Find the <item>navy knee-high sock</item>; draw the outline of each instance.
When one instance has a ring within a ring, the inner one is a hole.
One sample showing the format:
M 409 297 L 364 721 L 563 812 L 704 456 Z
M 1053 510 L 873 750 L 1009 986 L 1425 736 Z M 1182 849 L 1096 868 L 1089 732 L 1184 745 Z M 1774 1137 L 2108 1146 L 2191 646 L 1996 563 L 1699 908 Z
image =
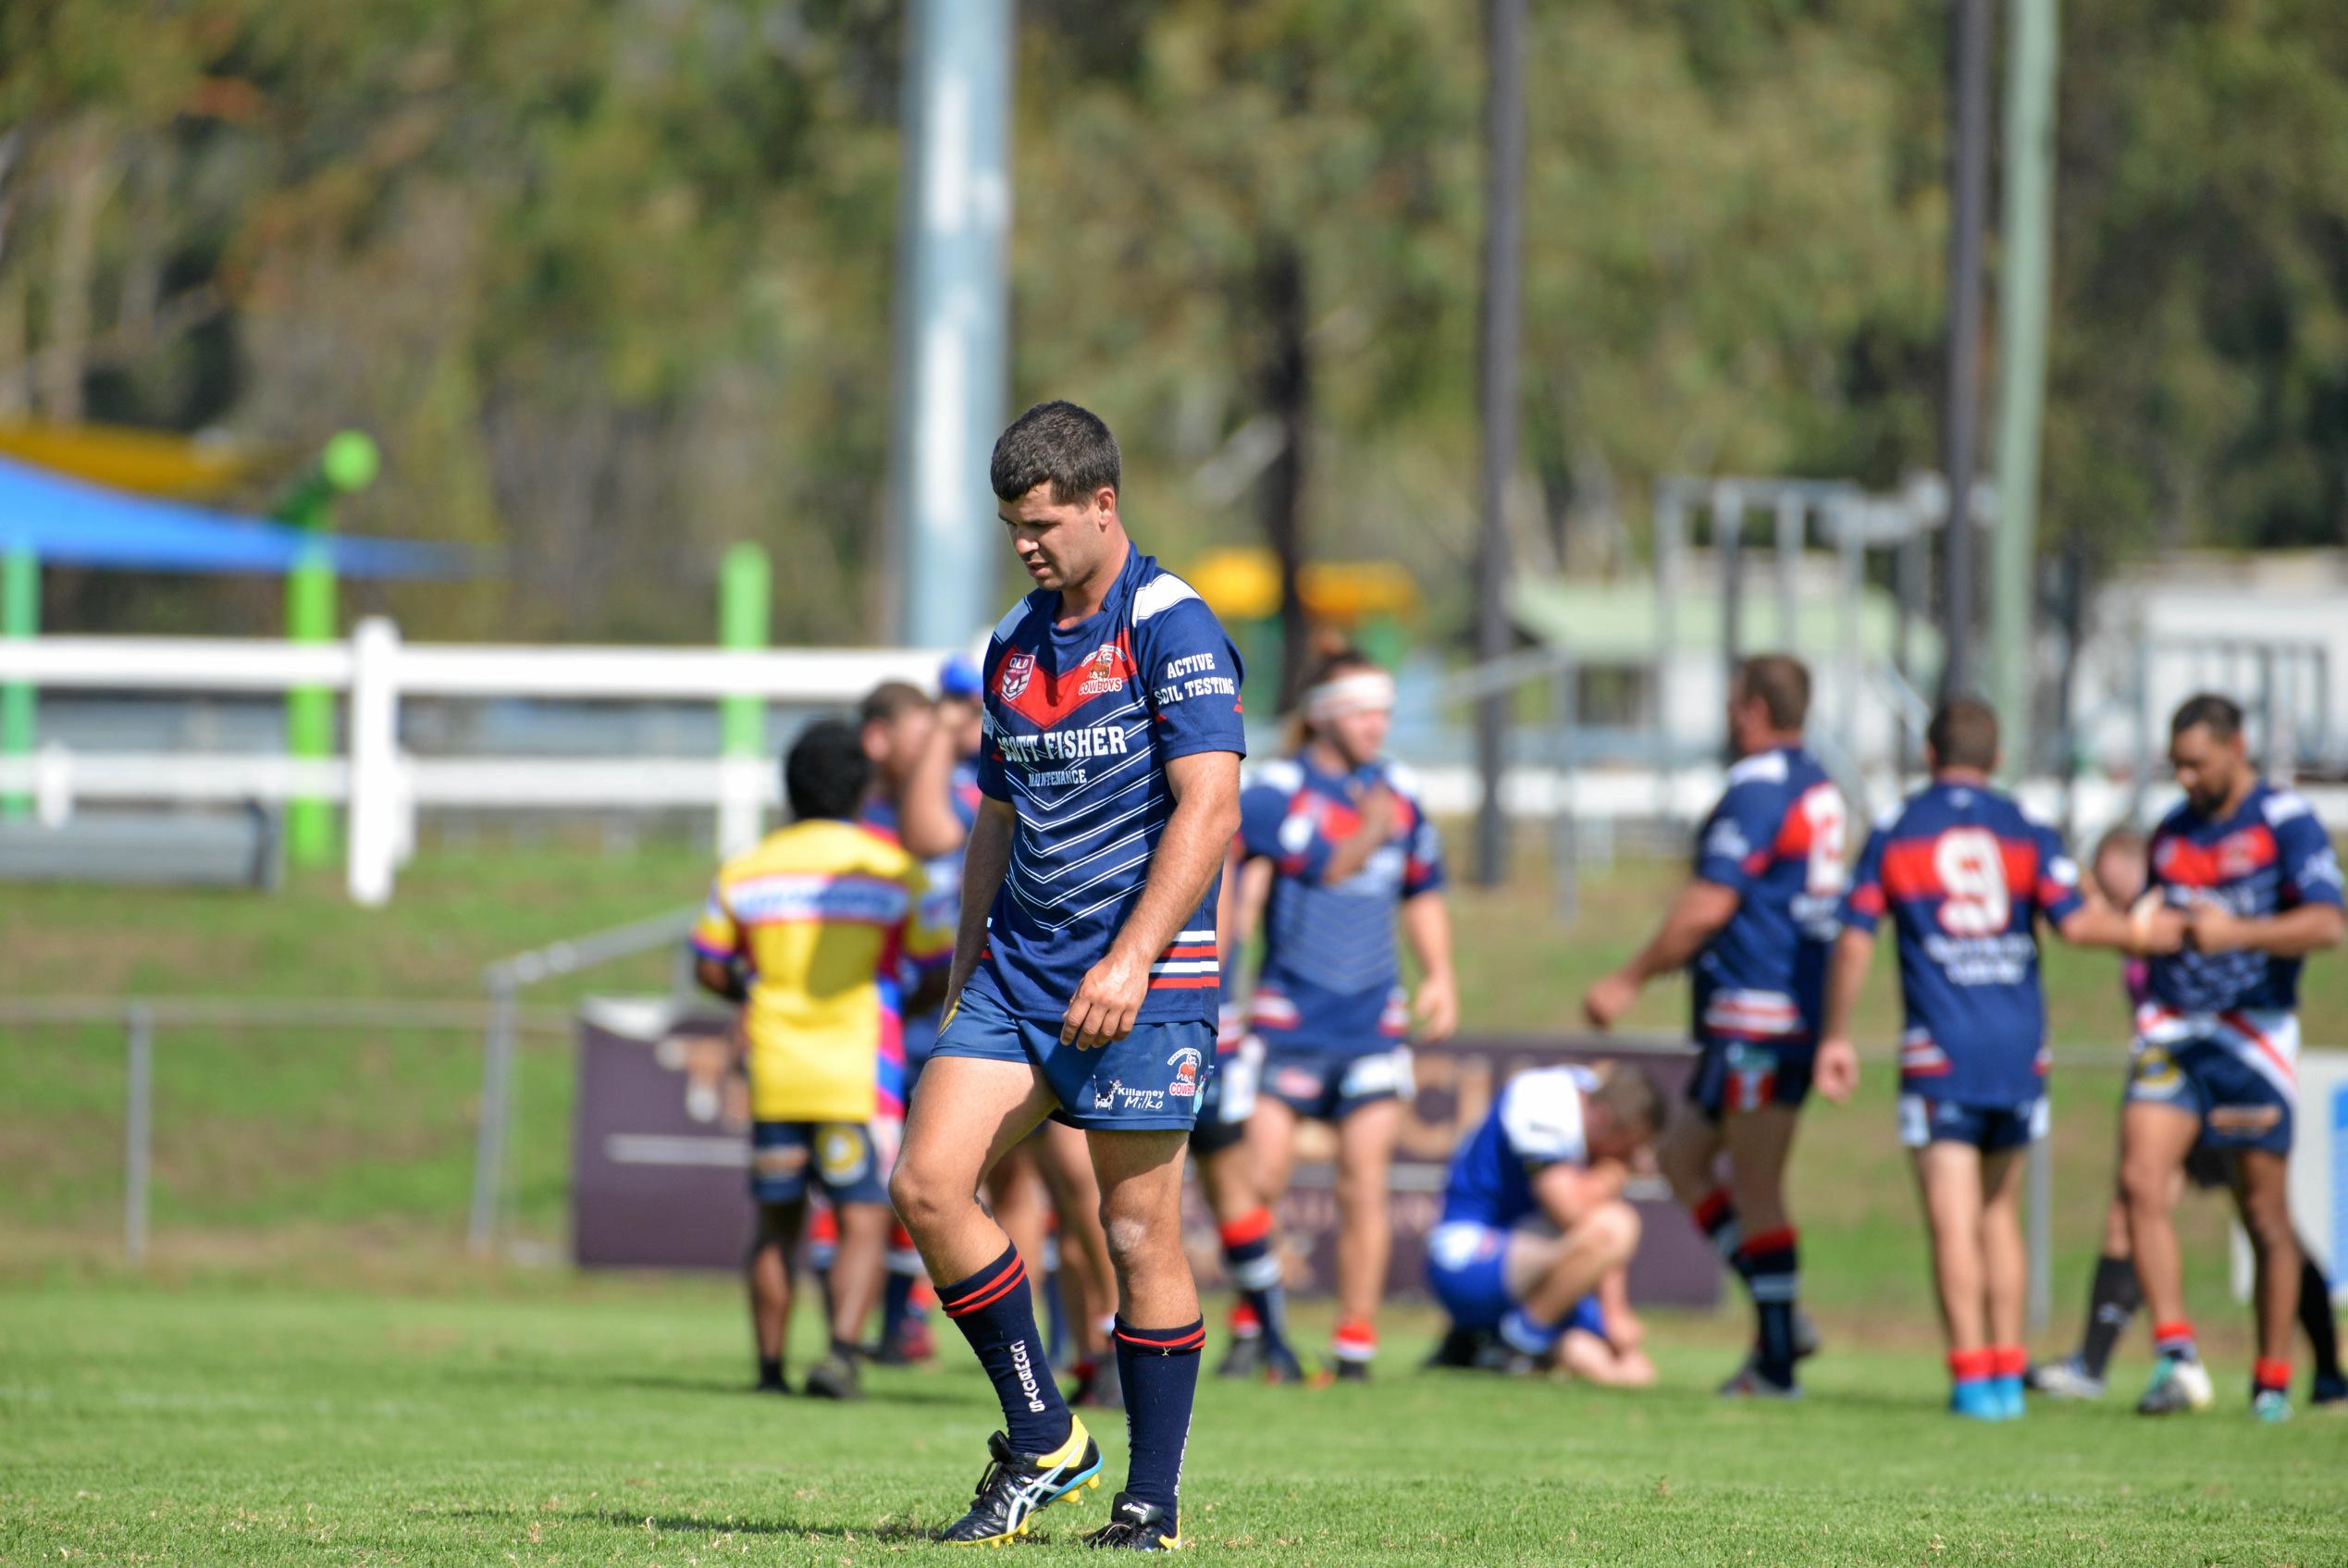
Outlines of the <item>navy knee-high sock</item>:
M 1751 1282 L 1749 1266 L 1742 1251 L 1744 1238 L 1736 1212 L 1727 1190 L 1715 1188 L 1689 1208 L 1691 1216 L 1723 1260 L 1749 1289 Z
M 1169 1536 L 1178 1530 L 1180 1472 L 1192 1417 L 1200 1353 L 1205 1339 L 1203 1319 L 1171 1328 L 1137 1328 L 1119 1315 L 1113 1335 L 1127 1412 L 1130 1453 L 1127 1494 L 1165 1510 Z
M 971 1276 L 940 1290 L 942 1307 L 963 1333 L 995 1388 L 1004 1413 L 1007 1437 L 1015 1451 L 1038 1454 L 1057 1451 L 1069 1438 L 1072 1418 L 1054 1379 L 1035 1321 L 1026 1270 L 1015 1247 L 1007 1246 L 998 1258 Z
M 1269 1207 L 1260 1206 L 1218 1228 L 1226 1270 L 1239 1294 L 1253 1311 L 1267 1350 L 1286 1350 L 1282 1261 L 1275 1250 L 1274 1223 Z
M 1758 1358 L 1760 1374 L 1782 1388 L 1793 1384 L 1795 1361 L 1793 1325 L 1798 1290 L 1798 1240 L 1796 1230 L 1790 1225 L 1747 1240 L 1741 1251 L 1758 1319 Z

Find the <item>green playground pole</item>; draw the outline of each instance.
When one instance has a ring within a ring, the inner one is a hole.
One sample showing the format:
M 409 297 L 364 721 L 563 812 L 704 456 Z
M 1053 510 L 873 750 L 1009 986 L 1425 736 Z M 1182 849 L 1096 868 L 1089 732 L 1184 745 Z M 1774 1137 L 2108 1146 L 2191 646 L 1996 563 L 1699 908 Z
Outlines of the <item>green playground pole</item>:
M 731 546 L 723 557 L 720 577 L 720 646 L 731 650 L 758 651 L 765 649 L 769 643 L 771 568 L 768 554 L 761 545 L 746 542 Z M 722 755 L 726 758 L 760 757 L 765 747 L 766 704 L 755 695 L 723 697 L 720 702 Z
M 279 511 L 280 517 L 309 533 L 311 539 L 286 581 L 286 636 L 292 642 L 319 643 L 333 641 L 339 634 L 338 586 L 330 546 L 335 499 L 365 488 L 375 477 L 380 462 L 375 443 L 362 432 L 341 431 L 327 440 L 315 469 Z M 334 694 L 327 687 L 292 688 L 287 694 L 287 744 L 289 755 L 296 760 L 330 760 L 335 749 Z M 299 869 L 329 865 L 336 856 L 338 833 L 331 806 L 323 796 L 302 795 L 288 800 L 285 845 L 289 862 Z
M 40 562 L 31 545 L 17 541 L 0 554 L 0 636 L 29 639 L 39 635 Z M 21 759 L 32 756 L 36 733 L 36 689 L 28 682 L 11 681 L 0 685 L 0 759 Z M 0 796 L 0 820 L 23 820 L 31 814 L 32 800 L 29 792 L 11 790 Z

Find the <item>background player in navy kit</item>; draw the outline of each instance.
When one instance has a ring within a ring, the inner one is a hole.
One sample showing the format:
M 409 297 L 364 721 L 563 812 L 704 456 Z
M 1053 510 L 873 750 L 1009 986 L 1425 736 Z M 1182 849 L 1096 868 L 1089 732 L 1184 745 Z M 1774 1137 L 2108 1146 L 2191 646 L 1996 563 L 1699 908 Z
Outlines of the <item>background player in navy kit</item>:
M 2115 1170 L 2113 1196 L 2107 1214 L 2105 1236 L 2091 1280 L 2090 1298 L 2078 1347 L 2070 1354 L 2033 1367 L 2026 1380 L 2033 1390 L 2065 1399 L 2102 1398 L 2110 1357 L 2143 1301 L 2130 1242 L 2128 1206 Z M 2330 1281 L 2302 1233 L 2298 1317 L 2312 1350 L 2310 1403 L 2320 1406 L 2348 1402 L 2348 1377 L 2343 1377 Z M 2107 831 L 2095 846 L 2091 878 L 2110 907 L 2131 910 L 2144 894 L 2148 881 L 2148 843 L 2143 832 L 2124 824 Z M 2231 1160 L 2220 1152 L 2197 1145 L 2181 1177 L 2202 1188 L 2231 1188 Z M 2122 986 L 2130 1019 L 2149 998 L 2149 963 L 2132 957 L 2122 968 Z
M 1362 653 L 1340 649 L 1322 660 L 1304 695 L 1303 739 L 1295 753 L 1257 769 L 1242 794 L 1243 852 L 1274 869 L 1264 908 L 1267 946 L 1249 1009 L 1249 1028 L 1265 1044 L 1260 1090 L 1247 1136 L 1266 1204 L 1274 1203 L 1288 1185 L 1300 1118 L 1326 1120 L 1338 1130 L 1338 1323 L 1333 1345 L 1340 1377 L 1365 1377 L 1377 1346 L 1375 1321 L 1391 1245 L 1387 1181 L 1412 1083 L 1406 1034 L 1440 1042 L 1457 1027 L 1457 1000 L 1440 839 L 1400 770 L 1381 756 L 1393 706 L 1392 678 Z M 1393 935 L 1398 922 L 1423 971 L 1415 998 L 1405 998 Z
M 1526 1071 L 1507 1082 L 1484 1119 L 1453 1154 L 1439 1223 L 1429 1236 L 1427 1275 L 1457 1331 L 1494 1332 L 1504 1350 L 1499 1369 L 1520 1374 L 1540 1370 L 1575 1328 L 1602 1340 L 1606 1326 L 1596 1294 L 1605 1278 L 1625 1266 L 1637 1244 L 1640 1218 L 1621 1194 L 1632 1164 L 1656 1135 L 1665 1101 L 1650 1080 L 1632 1067 L 1614 1063 L 1599 1071 L 1566 1066 Z
M 2154 1323 L 2158 1365 L 2138 1411 L 2152 1415 L 2205 1407 L 2213 1396 L 2185 1312 L 2173 1212 L 2181 1169 L 2198 1142 L 2230 1154 L 2237 1205 L 2258 1265 L 2255 1294 L 2258 1356 L 2252 1377 L 2252 1410 L 2263 1420 L 2288 1416 L 2289 1354 L 2302 1269 L 2285 1190 L 2295 1106 L 2296 983 L 2304 957 L 2342 939 L 2342 870 L 2327 835 L 2303 797 L 2262 782 L 2247 758 L 2239 707 L 2221 696 L 2193 697 L 2172 717 L 2170 762 L 2186 799 L 2156 828 L 2149 848 L 2150 881 L 2163 909 L 2141 906 L 2137 918 L 2148 923 L 2169 909 L 2184 913 L 2186 950 L 2153 959 L 2122 1123 L 2121 1178 L 2138 1274 Z
M 1031 408 L 996 442 L 990 475 L 1011 544 L 1036 587 L 998 623 L 984 663 L 987 735 L 979 781 L 986 798 L 969 842 L 946 1021 L 919 1088 L 891 1193 L 956 1321 L 995 1384 L 1006 1417 L 970 1510 L 944 1533 L 953 1542 L 1005 1541 L 1026 1531 L 1032 1513 L 1096 1479 L 1100 1452 L 1062 1399 L 1044 1359 L 1021 1259 L 973 1197 L 989 1165 L 1049 1115 L 1087 1131 L 1120 1297 L 1115 1336 L 1131 1438 L 1130 1478 L 1093 1546 L 1168 1550 L 1179 1544 L 1178 1487 L 1205 1331 L 1179 1226 L 1183 1149 L 1214 1048 L 1217 1001 L 1216 885 L 1238 818 L 1241 667 L 1228 636 L 1193 590 L 1131 546 L 1118 513 L 1117 444 L 1099 418 L 1068 402 Z
M 1786 1395 L 1793 1390 L 1795 1361 L 1811 1347 L 1798 1313 L 1798 1238 L 1784 1200 L 1784 1175 L 1799 1110 L 1810 1087 L 1826 959 L 1844 880 L 1846 810 L 1842 796 L 1800 741 L 1810 697 L 1809 673 L 1794 659 L 1767 654 L 1744 661 L 1733 684 L 1727 712 L 1731 743 L 1740 759 L 1729 772 L 1726 791 L 1700 832 L 1693 875 L 1650 941 L 1622 969 L 1592 985 L 1583 1006 L 1593 1027 L 1610 1029 L 1648 981 L 1687 966 L 1692 970 L 1695 1038 L 1702 1053 L 1686 1111 L 1674 1117 L 1657 1150 L 1667 1180 L 1752 1294 L 1759 1324 L 1755 1352 L 1721 1390 L 1731 1395 Z M 1724 1146 L 1728 1156 L 1729 1186 L 1715 1187 L 1713 1167 Z
M 2026 1253 L 2020 1218 L 2021 1153 L 2045 1128 L 2045 1019 L 2035 933 L 2041 920 L 2070 942 L 2119 947 L 2130 940 L 2126 916 L 2083 898 L 2076 867 L 2051 829 L 2029 820 L 2013 801 L 1988 785 L 1998 757 L 1998 723 L 1985 703 L 1960 698 L 1933 715 L 1925 741 L 1932 783 L 1887 816 L 1871 836 L 1851 880 L 1830 974 L 1816 1076 L 1821 1093 L 1843 1101 L 1859 1082 L 1849 1019 L 1885 916 L 1895 922 L 1905 1017 L 1901 1046 L 1900 1138 L 1912 1152 L 1928 1225 L 1952 1382 L 1951 1411 L 1972 1419 L 2009 1419 L 2024 1414 Z

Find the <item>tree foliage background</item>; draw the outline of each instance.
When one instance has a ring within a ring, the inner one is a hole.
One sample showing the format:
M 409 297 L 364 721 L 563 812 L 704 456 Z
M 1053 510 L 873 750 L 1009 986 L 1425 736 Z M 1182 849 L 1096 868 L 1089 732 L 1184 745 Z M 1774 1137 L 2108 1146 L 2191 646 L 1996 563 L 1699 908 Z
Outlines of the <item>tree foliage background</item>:
M 494 546 L 505 574 L 459 590 L 388 590 L 411 635 L 674 640 L 707 637 L 716 557 L 737 537 L 775 549 L 778 636 L 849 642 L 882 636 L 901 6 L 883 0 L 23 0 L 0 7 L 0 418 L 100 419 L 234 437 L 296 455 L 348 425 L 381 439 L 386 475 L 344 512 L 348 526 Z M 1129 506 L 1147 547 L 1176 560 L 1264 531 L 1294 553 L 1404 560 L 1454 620 L 1464 610 L 1471 521 L 1482 81 L 1480 7 L 1455 0 L 1026 0 L 1016 112 L 1014 402 L 1057 394 L 1098 406 L 1127 447 Z M 1893 0 L 1542 0 L 1533 7 L 1522 547 L 1536 563 L 1620 569 L 1642 550 L 1645 482 L 1665 470 L 1802 472 L 1887 484 L 1933 463 L 1943 291 L 1946 6 Z M 2107 562 L 2155 545 L 2348 543 L 2348 36 L 2330 0 L 2073 0 L 2065 6 L 2045 533 Z M 267 630 L 275 587 L 51 575 L 49 619 L 77 629 Z

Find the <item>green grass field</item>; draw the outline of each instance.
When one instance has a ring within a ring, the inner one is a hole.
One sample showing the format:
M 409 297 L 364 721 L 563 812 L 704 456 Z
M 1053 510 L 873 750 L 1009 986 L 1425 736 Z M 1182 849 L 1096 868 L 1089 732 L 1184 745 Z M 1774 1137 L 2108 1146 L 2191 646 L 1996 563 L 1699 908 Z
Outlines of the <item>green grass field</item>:
M 157 1042 L 154 1257 L 134 1276 L 118 1263 L 123 1049 L 116 1025 L 7 1027 L 0 1066 L 0 1562 L 855 1562 L 927 1560 L 919 1532 L 956 1512 L 976 1476 L 992 1402 L 958 1347 L 938 1371 L 874 1373 L 869 1402 L 843 1410 L 749 1398 L 740 1307 L 725 1281 L 606 1279 L 461 1257 L 480 1043 L 470 1031 L 174 1028 Z M 1946 1418 L 1914 1201 L 1892 1130 L 1890 1071 L 1878 1060 L 1858 1104 L 1810 1117 L 1793 1175 L 1808 1295 L 1831 1339 L 1800 1409 L 1722 1407 L 1707 1392 L 1734 1359 L 1741 1315 L 1656 1315 L 1650 1326 L 1667 1384 L 1643 1396 L 1412 1374 L 1427 1324 L 1404 1312 L 1376 1387 L 1305 1391 L 1210 1386 L 1189 1466 L 1189 1531 L 1204 1549 L 1297 1563 L 1892 1562 L 2294 1564 L 2348 1562 L 2348 1421 L 2314 1415 L 2272 1430 L 2242 1414 L 2243 1315 L 2225 1295 L 2222 1215 L 2207 1201 L 2185 1211 L 2190 1290 L 2224 1394 L 2218 1414 L 2159 1426 L 2127 1414 L 2146 1366 L 2138 1335 L 2104 1405 L 2042 1409 L 2019 1428 L 1974 1429 Z M 502 954 L 692 902 L 709 868 L 686 849 L 545 846 L 426 849 L 386 911 L 351 908 L 332 878 L 300 880 L 283 895 L 14 888 L 0 905 L 0 995 L 476 1000 L 480 965 Z M 1509 889 L 1457 895 L 1466 1023 L 1474 1031 L 1572 1031 L 1578 992 L 1644 936 L 1674 869 L 1633 862 L 1592 881 L 1571 930 L 1554 922 L 1537 859 Z M 2108 1183 L 2121 1014 L 2110 960 L 2054 950 L 2047 967 L 2058 1058 L 2056 1322 L 2040 1349 L 2069 1341 Z M 527 1038 L 517 1081 L 514 1233 L 544 1257 L 563 1228 L 571 1051 L 559 1028 Z M 588 991 L 661 989 L 669 965 L 657 955 L 547 987 L 529 1000 L 555 1013 Z M 2308 983 L 2307 1040 L 2348 1043 L 2348 987 L 2322 959 Z M 1872 1039 L 1890 1037 L 1893 977 L 1881 962 L 1866 1006 Z M 1661 989 L 1641 1005 L 1635 1028 L 1674 1031 L 1685 995 Z M 1055 1549 L 1106 1511 L 1106 1491 L 1083 1517 L 1054 1515 Z M 1123 1432 L 1101 1433 L 1118 1474 Z
M 713 1283 L 613 1284 L 422 1297 L 247 1286 L 182 1289 L 52 1281 L 0 1293 L 0 1562 L 858 1564 L 948 1560 L 921 1534 L 959 1512 L 996 1417 L 986 1386 L 956 1346 L 942 1369 L 872 1373 L 867 1402 L 840 1408 L 746 1394 L 736 1303 Z M 2253 1568 L 2340 1562 L 2348 1543 L 2348 1419 L 2308 1417 L 2283 1428 L 2254 1425 L 2232 1399 L 2199 1419 L 2144 1423 L 2117 1396 L 2097 1406 L 2041 1407 L 2021 1425 L 1981 1428 L 1939 1414 L 1939 1374 L 1931 1355 L 1829 1348 L 1800 1406 L 1724 1406 L 1705 1391 L 1732 1354 L 1715 1325 L 1661 1325 L 1667 1385 L 1640 1394 L 1406 1371 L 1424 1341 L 1396 1334 L 1381 1380 L 1365 1389 L 1205 1386 L 1186 1473 L 1186 1529 L 1203 1556 L 1317 1568 L 1361 1564 L 2239 1564 Z M 1030 1554 L 1069 1552 L 1077 1530 L 1099 1523 L 1122 1470 L 1124 1433 L 1114 1416 L 1098 1421 L 1110 1478 L 1081 1508 L 1054 1509 Z

